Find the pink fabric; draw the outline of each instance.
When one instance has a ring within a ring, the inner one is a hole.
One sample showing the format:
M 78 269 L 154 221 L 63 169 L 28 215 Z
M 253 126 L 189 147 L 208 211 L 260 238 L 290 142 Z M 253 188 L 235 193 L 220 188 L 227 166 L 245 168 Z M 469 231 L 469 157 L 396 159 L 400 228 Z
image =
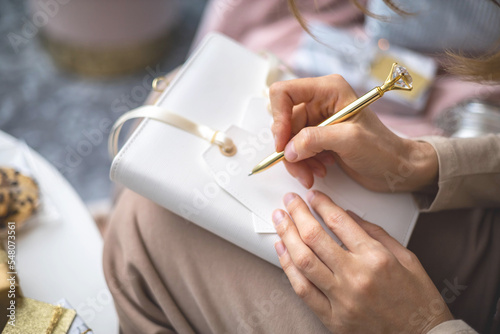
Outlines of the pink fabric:
M 288 8 L 286 0 L 212 0 L 208 4 L 194 43 L 194 47 L 208 32 L 218 31 L 238 41 L 253 51 L 269 50 L 285 61 L 289 61 L 292 54 L 299 42 L 303 30 Z M 360 22 L 363 16 L 349 0 L 317 0 L 308 2 L 310 6 L 302 6 L 305 2 L 297 1 L 297 3 L 302 4 L 300 8 L 301 12 L 307 20 L 316 20 L 340 27 L 347 27 Z
M 208 31 L 219 31 L 238 41 L 250 49 L 255 51 L 268 50 L 276 54 L 286 62 L 290 61 L 294 51 L 297 47 L 303 30 L 288 9 L 286 0 L 212 0 L 208 5 L 195 41 L 194 47 Z M 433 85 L 427 106 L 423 113 L 417 116 L 404 116 L 392 114 L 384 110 L 393 108 L 386 108 L 382 100 L 374 104 L 372 108 L 386 125 L 397 131 L 410 137 L 441 134 L 440 130 L 433 126 L 433 120 L 436 115 L 462 101 L 473 98 L 484 99 L 500 102 L 500 85 L 490 86 L 464 81 L 456 77 L 440 75 Z M 318 0 L 310 2 L 310 8 L 300 7 L 301 11 L 308 20 L 317 20 L 337 27 L 354 28 L 362 28 L 363 14 L 348 0 Z M 300 5 L 306 2 L 297 1 Z

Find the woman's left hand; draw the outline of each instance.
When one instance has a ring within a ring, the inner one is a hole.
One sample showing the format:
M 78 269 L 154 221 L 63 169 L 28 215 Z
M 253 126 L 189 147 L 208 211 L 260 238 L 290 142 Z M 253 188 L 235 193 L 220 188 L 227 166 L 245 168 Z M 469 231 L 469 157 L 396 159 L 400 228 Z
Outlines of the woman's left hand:
M 289 279 L 294 290 L 315 313 L 328 329 L 336 333 L 425 333 L 442 322 L 453 319 L 446 304 L 415 255 L 405 248 L 378 226 L 367 222 L 352 213 L 348 213 L 336 205 L 325 194 L 312 190 L 308 195 L 308 200 L 312 208 L 322 217 L 326 224 L 344 244 L 347 250 L 338 245 L 326 232 L 310 212 L 305 202 L 298 195 L 291 193 L 285 196 L 284 201 L 290 216 L 282 210 L 277 210 L 272 214 L 277 232 L 281 238 L 275 245 L 281 265 Z

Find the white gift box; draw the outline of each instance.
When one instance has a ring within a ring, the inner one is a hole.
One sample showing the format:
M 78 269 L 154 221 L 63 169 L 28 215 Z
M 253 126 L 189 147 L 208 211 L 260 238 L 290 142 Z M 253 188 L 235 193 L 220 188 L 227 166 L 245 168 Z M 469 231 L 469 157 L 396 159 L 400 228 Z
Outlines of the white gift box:
M 271 222 L 271 213 L 276 208 L 282 207 L 282 197 L 288 192 L 295 192 L 304 197 L 306 190 L 284 170 L 283 164 L 279 164 L 260 174 L 247 176 L 251 169 L 260 161 L 274 151 L 274 141 L 270 131 L 272 119 L 267 107 L 268 100 L 265 94 L 271 71 L 275 77 L 276 63 L 267 58 L 252 52 L 226 37 L 218 34 L 210 34 L 184 65 L 179 73 L 162 94 L 151 111 L 158 110 L 158 115 L 167 110 L 199 124 L 222 131 L 236 145 L 237 153 L 231 156 L 223 155 L 219 147 L 171 125 L 152 119 L 144 119 L 114 159 L 110 173 L 111 179 L 152 200 L 161 206 L 269 262 L 279 266 L 279 262 L 274 250 L 274 243 L 279 239 Z M 411 194 L 384 194 L 368 191 L 345 175 L 338 167 L 332 166 L 324 179 L 316 179 L 314 188 L 326 193 L 341 206 L 384 228 L 403 245 L 407 244 L 418 215 L 418 210 Z M 281 79 L 293 78 L 285 72 L 280 72 Z

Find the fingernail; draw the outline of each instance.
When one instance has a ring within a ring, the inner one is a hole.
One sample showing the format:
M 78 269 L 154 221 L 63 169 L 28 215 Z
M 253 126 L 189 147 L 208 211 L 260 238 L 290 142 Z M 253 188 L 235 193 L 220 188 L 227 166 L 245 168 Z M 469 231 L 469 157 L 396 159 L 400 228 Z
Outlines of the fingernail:
M 275 248 L 278 255 L 280 258 L 286 252 L 286 248 L 283 242 L 281 240 L 275 243 Z
M 305 188 L 309 188 L 309 186 L 305 179 L 304 179 L 300 177 L 297 178 L 297 179 Z
M 316 194 L 317 193 L 313 190 L 311 191 L 309 191 L 306 196 L 307 199 L 309 203 L 311 203 Z
M 349 210 L 346 211 L 349 216 L 354 219 L 357 223 L 362 222 L 362 218 L 358 216 L 358 215 L 353 212 Z
M 288 206 L 290 202 L 294 200 L 296 196 L 294 193 L 289 193 L 284 196 L 283 201 L 286 207 L 287 206 Z
M 298 155 L 295 149 L 295 148 L 293 140 L 291 140 L 287 145 L 285 148 L 285 156 L 286 160 L 291 162 L 297 159 Z
M 285 216 L 282 210 L 275 210 L 273 213 L 273 217 L 272 217 L 274 225 L 276 226 L 280 224 L 283 220 Z

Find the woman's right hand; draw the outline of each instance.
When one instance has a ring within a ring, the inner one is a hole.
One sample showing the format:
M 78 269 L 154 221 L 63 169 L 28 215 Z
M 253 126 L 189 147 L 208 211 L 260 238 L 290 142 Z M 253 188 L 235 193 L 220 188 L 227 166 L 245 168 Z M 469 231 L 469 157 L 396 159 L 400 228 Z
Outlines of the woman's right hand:
M 323 77 L 298 79 L 274 83 L 269 90 L 274 121 L 272 128 L 275 138 L 277 152 L 285 150 L 285 165 L 290 174 L 298 179 L 307 188 L 313 187 L 314 175 L 322 177 L 326 174 L 325 164 L 335 161 L 349 175 L 360 184 L 369 189 L 382 192 L 395 191 L 418 191 L 436 185 L 438 172 L 438 162 L 436 152 L 430 144 L 402 138 L 390 131 L 371 110 L 366 109 L 344 122 L 324 127 L 314 127 L 355 100 L 357 96 L 348 83 L 340 75 L 331 75 Z

